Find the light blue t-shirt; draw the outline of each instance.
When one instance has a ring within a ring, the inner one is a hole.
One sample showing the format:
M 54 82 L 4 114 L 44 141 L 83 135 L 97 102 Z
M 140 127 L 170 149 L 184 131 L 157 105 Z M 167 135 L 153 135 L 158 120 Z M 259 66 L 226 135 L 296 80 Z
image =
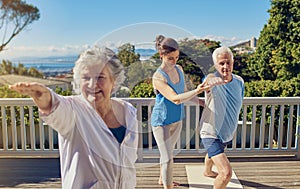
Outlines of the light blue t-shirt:
M 214 86 L 210 92 L 206 93 L 205 100 L 205 107 L 201 119 L 200 123 L 201 129 L 200 133 L 202 138 L 219 138 L 223 142 L 227 142 L 231 141 L 233 137 L 237 127 L 238 121 L 238 117 L 242 106 L 244 94 L 244 83 L 243 79 L 239 76 L 233 74 L 232 77 L 233 77 L 232 81 L 226 84 L 222 85 Z
M 182 104 L 177 105 L 170 101 L 166 98 L 160 93 L 158 92 L 157 96 L 156 94 L 155 104 L 152 111 L 151 118 L 151 125 L 154 126 L 165 126 L 181 120 L 183 119 L 185 115 L 184 110 L 184 105 Z M 168 85 L 178 94 L 184 93 L 185 86 L 183 73 L 176 65 L 176 69 L 179 74 L 180 80 L 179 78 L 179 82 L 174 84 L 170 79 L 168 75 L 160 68 L 158 68 L 158 72 L 162 74 L 167 80 Z

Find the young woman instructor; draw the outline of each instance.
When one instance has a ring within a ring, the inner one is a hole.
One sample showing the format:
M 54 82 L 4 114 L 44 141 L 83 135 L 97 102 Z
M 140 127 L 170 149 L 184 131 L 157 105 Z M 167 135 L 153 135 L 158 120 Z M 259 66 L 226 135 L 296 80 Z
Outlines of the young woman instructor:
M 170 189 L 181 184 L 173 182 L 173 176 L 172 172 L 173 166 L 173 150 L 180 134 L 182 125 L 181 122 L 184 117 L 184 102 L 191 100 L 202 105 L 204 104 L 197 97 L 198 94 L 209 88 L 209 85 L 205 86 L 202 84 L 198 85 L 196 89 L 187 92 L 184 79 L 184 73 L 182 67 L 176 64 L 179 57 L 179 48 L 178 44 L 174 39 L 165 37 L 159 34 L 156 39 L 156 49 L 158 50 L 162 63 L 153 76 L 153 87 L 156 93 L 156 98 L 151 117 L 151 123 L 154 136 L 160 152 L 160 159 L 161 169 L 160 173 L 159 184 L 163 184 L 165 189 Z

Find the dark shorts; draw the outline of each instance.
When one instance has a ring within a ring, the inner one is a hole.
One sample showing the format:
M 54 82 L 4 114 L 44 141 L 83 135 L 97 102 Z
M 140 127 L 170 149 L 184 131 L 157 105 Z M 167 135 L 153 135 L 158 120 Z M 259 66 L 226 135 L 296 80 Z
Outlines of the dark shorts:
M 224 149 L 225 149 L 227 145 L 231 144 L 231 141 L 224 143 L 219 139 L 213 138 L 202 138 L 202 142 L 206 150 L 207 150 L 208 156 L 210 158 L 219 154 L 224 153 Z

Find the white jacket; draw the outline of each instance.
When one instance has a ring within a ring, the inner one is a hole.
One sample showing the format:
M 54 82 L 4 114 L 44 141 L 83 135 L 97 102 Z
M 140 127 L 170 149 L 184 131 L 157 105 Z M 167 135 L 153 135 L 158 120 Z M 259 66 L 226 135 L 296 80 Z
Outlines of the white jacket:
M 94 108 L 85 100 L 83 96 L 75 96 L 63 97 L 52 92 L 52 112 L 48 115 L 41 115 L 44 121 L 59 133 L 59 143 L 61 167 L 62 185 L 63 188 L 82 189 L 88 188 L 107 189 L 131 189 L 135 187 L 136 181 L 135 162 L 137 158 L 138 136 L 138 124 L 136 116 L 136 109 L 129 103 L 116 98 L 112 98 L 113 101 L 122 104 L 125 110 L 126 124 L 126 133 L 123 141 L 120 145 Z

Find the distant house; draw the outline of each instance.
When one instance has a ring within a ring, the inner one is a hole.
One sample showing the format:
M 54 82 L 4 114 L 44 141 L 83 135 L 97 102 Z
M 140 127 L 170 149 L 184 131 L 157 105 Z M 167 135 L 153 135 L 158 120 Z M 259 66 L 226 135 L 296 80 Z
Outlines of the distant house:
M 251 40 L 250 40 L 236 44 L 236 45 L 231 46 L 231 48 L 235 51 L 240 54 L 245 53 L 253 53 L 255 51 L 257 44 L 257 39 L 254 37 L 252 37 Z
M 37 82 L 43 84 L 48 87 L 54 90 L 56 89 L 56 87 L 62 88 L 62 90 L 68 90 L 66 89 L 72 90 L 72 86 L 70 81 L 64 80 L 46 79 L 39 78 L 27 76 L 18 75 L 10 74 L 8 75 L 0 75 L 0 86 L 10 85 L 14 84 L 18 82 Z

